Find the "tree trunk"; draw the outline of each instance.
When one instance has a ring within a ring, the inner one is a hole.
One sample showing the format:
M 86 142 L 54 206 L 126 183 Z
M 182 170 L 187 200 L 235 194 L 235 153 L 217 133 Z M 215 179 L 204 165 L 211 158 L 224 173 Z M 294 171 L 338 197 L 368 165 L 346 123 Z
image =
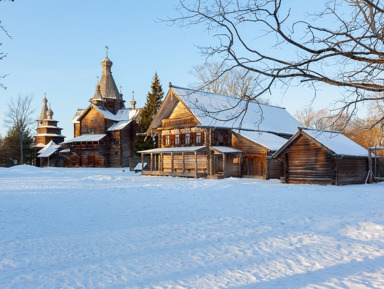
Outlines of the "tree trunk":
M 19 135 L 20 151 L 20 164 L 23 164 L 24 163 L 23 156 L 23 135 L 22 131 L 19 130 Z

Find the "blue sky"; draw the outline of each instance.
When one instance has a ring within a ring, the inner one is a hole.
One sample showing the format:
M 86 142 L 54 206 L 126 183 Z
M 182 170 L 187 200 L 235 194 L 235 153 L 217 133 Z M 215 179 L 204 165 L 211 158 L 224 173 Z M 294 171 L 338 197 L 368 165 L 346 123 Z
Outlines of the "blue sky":
M 205 61 L 197 47 L 212 42 L 211 36 L 206 34 L 203 27 L 196 26 L 188 29 L 176 27 L 155 19 L 178 15 L 174 8 L 178 0 L 158 1 L 141 1 L 69 0 L 65 1 L 15 0 L 15 2 L 0 1 L 0 23 L 5 26 L 12 38 L 8 40 L 4 34 L 0 34 L 2 45 L 1 50 L 9 54 L 0 63 L 0 75 L 9 74 L 3 81 L 8 89 L 0 91 L 0 134 L 4 136 L 7 130 L 3 125 L 4 113 L 10 99 L 19 95 L 33 95 L 33 105 L 36 109 L 35 114 L 37 119 L 41 109 L 45 92 L 60 127 L 64 128 L 63 133 L 69 140 L 73 136 L 72 119 L 77 109 L 87 107 L 89 99 L 93 96 L 97 79 L 101 75 L 102 69 L 100 62 L 105 58 L 105 46 L 109 45 L 109 57 L 113 62 L 112 72 L 118 87 L 122 87 L 124 98 L 128 104 L 134 90 L 138 108 L 143 106 L 155 72 L 157 72 L 166 93 L 169 81 L 175 85 L 187 87 L 193 84 L 196 80 L 190 72 L 193 66 L 201 64 Z M 271 103 L 286 107 L 289 112 L 293 113 L 312 101 L 313 91 L 293 87 L 286 93 L 277 90 L 271 97 Z M 318 92 L 320 96 L 315 102 L 315 106 L 324 107 L 337 92 L 326 87 Z

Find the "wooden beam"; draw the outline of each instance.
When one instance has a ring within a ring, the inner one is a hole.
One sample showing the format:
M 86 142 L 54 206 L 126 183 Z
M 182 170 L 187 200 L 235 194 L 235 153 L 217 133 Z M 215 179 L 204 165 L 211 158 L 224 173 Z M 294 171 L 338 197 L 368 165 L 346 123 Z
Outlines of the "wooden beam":
M 150 171 L 153 171 L 153 153 L 150 153 Z
M 225 176 L 226 162 L 226 156 L 223 152 L 223 173 L 222 174 L 224 178 Z
M 143 173 L 144 169 L 144 164 L 143 159 L 144 161 L 143 154 L 142 152 L 141 154 L 141 160 L 142 170 Z
M 182 154 L 182 172 L 185 172 L 185 155 L 183 151 Z
M 163 153 L 161 153 L 160 156 L 160 161 L 159 159 L 160 163 L 159 171 L 163 171 Z
M 194 152 L 195 156 L 195 176 L 197 179 L 198 171 L 198 167 L 197 156 L 197 152 L 196 151 Z
M 174 154 L 175 153 L 171 152 L 171 169 L 172 177 L 174 174 Z
M 372 149 L 370 148 L 368 148 L 368 170 L 369 168 L 368 173 L 368 183 L 373 183 L 373 168 L 372 153 L 371 155 Z

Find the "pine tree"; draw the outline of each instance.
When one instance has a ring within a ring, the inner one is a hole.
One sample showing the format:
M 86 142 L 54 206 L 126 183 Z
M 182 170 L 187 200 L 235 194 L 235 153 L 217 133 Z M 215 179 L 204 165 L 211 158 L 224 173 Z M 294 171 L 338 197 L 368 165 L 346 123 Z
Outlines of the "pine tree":
M 8 130 L 7 134 L 4 139 L 4 145 L 3 149 L 5 150 L 6 154 L 6 159 L 10 159 L 17 160 L 17 164 L 25 164 L 23 163 L 31 164 L 33 159 L 33 151 L 32 146 L 33 142 L 33 138 L 29 129 L 22 129 L 22 144 L 20 144 L 19 128 L 16 125 Z M 22 146 L 22 157 L 20 154 L 20 146 Z
M 147 95 L 146 102 L 141 112 L 141 120 L 139 126 L 139 130 L 142 134 L 146 132 L 155 116 L 161 105 L 164 94 L 157 73 L 155 73 L 151 87 L 151 91 Z M 136 143 L 136 151 L 144 150 L 149 149 L 156 148 L 158 144 L 158 139 L 152 139 L 151 137 L 139 136 Z

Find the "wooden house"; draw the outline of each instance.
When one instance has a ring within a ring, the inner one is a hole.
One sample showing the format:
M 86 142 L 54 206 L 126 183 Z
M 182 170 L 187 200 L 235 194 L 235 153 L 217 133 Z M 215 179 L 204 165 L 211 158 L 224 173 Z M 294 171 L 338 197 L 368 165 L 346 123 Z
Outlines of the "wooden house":
M 279 159 L 284 162 L 283 176 L 282 181 L 289 183 L 310 183 L 340 185 L 365 183 L 368 172 L 368 151 L 351 140 L 339 132 L 335 132 L 300 128 L 298 132 L 283 146 L 273 155 L 274 158 Z
M 103 71 L 99 82 L 96 86 L 95 94 L 89 101 L 90 103 L 86 109 L 78 109 L 73 120 L 74 128 L 74 138 L 66 141 L 61 145 L 61 153 L 66 159 L 66 166 L 99 167 L 125 167 L 129 165 L 129 159 L 133 154 L 135 140 L 137 127 L 137 120 L 141 110 L 135 108 L 136 102 L 132 99 L 130 108 L 126 108 L 124 104 L 123 95 L 118 90 L 111 72 L 112 61 L 107 56 L 102 62 Z
M 64 166 L 64 161 L 61 156 L 57 153 L 58 145 L 64 141 L 65 136 L 61 134 L 62 128 L 58 127 L 58 121 L 53 119 L 53 112 L 51 108 L 47 106 L 48 101 L 46 97 L 44 97 L 43 102 L 43 106 L 38 120 L 37 121 L 37 131 L 34 137 L 35 141 L 34 147 L 36 152 L 37 157 L 35 162 L 37 166 Z M 41 153 L 44 151 L 46 151 L 42 157 Z M 48 157 L 44 157 L 49 153 L 50 153 Z M 43 163 L 40 162 L 44 159 Z M 48 152 L 46 150 L 49 148 Z M 48 158 L 50 159 L 48 162 Z
M 171 86 L 159 110 L 151 124 L 147 132 L 148 137 L 158 137 L 159 148 L 139 152 L 143 156 L 150 155 L 149 171 L 144 171 L 143 175 L 164 175 L 194 177 L 206 177 L 215 178 L 235 176 L 245 176 L 262 178 L 281 177 L 281 161 L 271 159 L 271 154 L 281 147 L 297 130 L 299 123 L 283 108 L 251 102 L 224 95 L 208 93 L 169 85 Z M 241 115 L 241 111 L 246 105 L 248 109 L 247 114 Z M 233 117 L 240 114 L 238 118 Z

